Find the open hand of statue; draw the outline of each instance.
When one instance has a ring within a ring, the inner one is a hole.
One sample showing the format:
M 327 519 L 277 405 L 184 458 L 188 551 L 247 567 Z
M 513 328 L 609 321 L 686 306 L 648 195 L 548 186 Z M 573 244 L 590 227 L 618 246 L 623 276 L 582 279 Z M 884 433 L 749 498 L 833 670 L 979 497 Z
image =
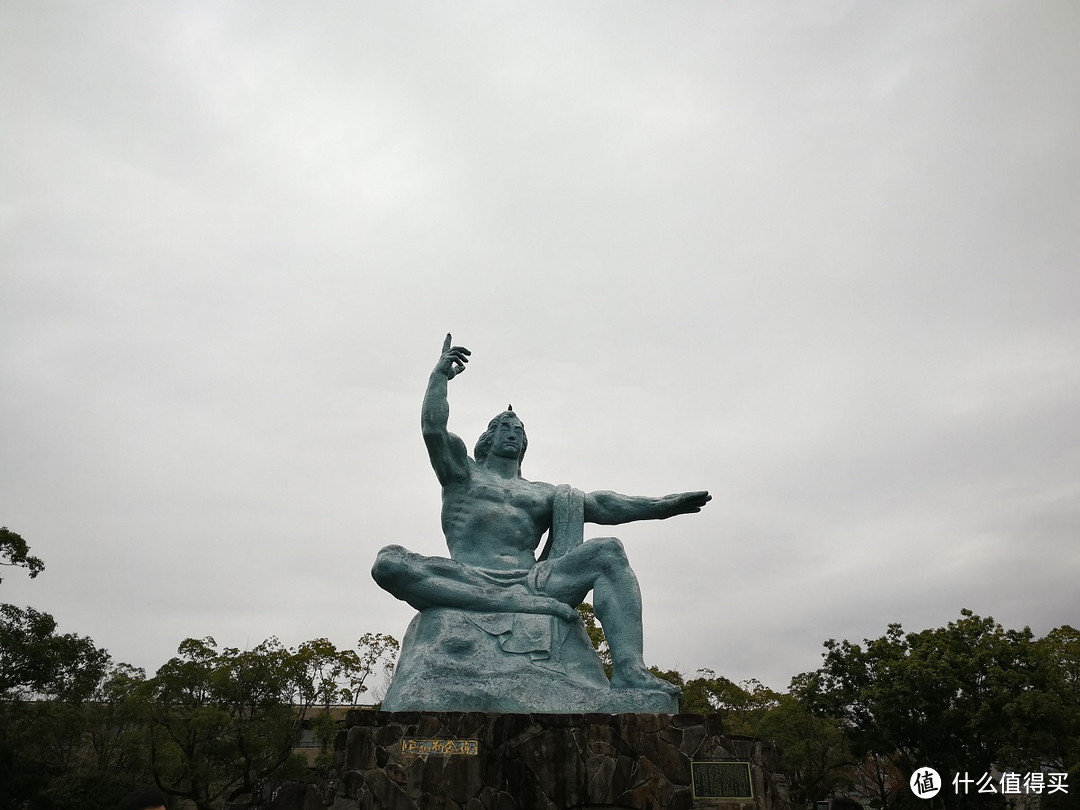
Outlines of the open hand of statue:
M 451 345 L 452 337 L 448 332 L 443 343 L 441 356 L 434 370 L 444 375 L 450 380 L 465 370 L 465 366 L 471 353 L 467 348 Z
M 706 503 L 712 499 L 707 491 L 693 491 L 664 496 L 661 500 L 661 519 L 678 515 L 700 512 Z

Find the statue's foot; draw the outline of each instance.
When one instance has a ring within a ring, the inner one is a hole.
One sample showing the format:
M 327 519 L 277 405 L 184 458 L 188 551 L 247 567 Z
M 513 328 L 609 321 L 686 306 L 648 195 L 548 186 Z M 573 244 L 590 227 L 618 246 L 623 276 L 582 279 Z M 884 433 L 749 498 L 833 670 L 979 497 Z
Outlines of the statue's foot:
M 545 597 L 539 597 L 548 603 L 548 609 L 542 612 L 551 614 L 567 621 L 576 621 L 580 619 L 580 615 L 576 608 L 566 604 L 558 600 Z
M 640 689 L 663 692 L 674 697 L 680 696 L 682 690 L 676 685 L 657 677 L 643 667 L 638 668 L 623 669 L 614 671 L 611 680 L 612 689 Z
M 553 600 L 557 603 L 558 611 L 555 615 L 567 621 L 571 622 L 582 621 L 581 615 L 575 607 L 566 604 L 557 600 Z
M 576 608 L 556 599 L 530 593 L 524 586 L 512 586 L 508 592 L 511 597 L 508 601 L 507 609 L 518 612 L 551 615 L 556 616 L 567 621 L 576 621 L 581 617 Z

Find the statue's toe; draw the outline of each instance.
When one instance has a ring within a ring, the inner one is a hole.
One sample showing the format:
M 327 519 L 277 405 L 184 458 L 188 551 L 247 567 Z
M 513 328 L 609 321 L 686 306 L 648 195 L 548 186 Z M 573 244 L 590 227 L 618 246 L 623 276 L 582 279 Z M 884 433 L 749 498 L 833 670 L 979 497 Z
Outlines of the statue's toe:
M 627 678 L 621 677 L 618 673 L 614 674 L 611 681 L 612 688 L 625 689 L 639 689 L 662 692 L 674 697 L 681 696 L 682 689 L 676 685 L 657 677 L 647 670 L 642 670 Z

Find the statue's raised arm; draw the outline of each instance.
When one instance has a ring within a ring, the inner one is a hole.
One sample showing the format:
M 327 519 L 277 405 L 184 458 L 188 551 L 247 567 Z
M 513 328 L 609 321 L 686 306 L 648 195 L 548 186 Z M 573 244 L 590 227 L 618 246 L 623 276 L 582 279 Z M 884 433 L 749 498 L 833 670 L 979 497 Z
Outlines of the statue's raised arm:
M 699 512 L 711 500 L 707 491 L 684 492 L 654 497 L 624 495 L 606 490 L 586 493 L 569 486 L 524 479 L 520 467 L 528 445 L 524 424 L 510 406 L 489 422 L 470 455 L 461 439 L 449 431 L 448 383 L 466 369 L 471 352 L 447 336 L 428 382 L 422 409 L 422 430 L 430 460 L 442 487 L 441 523 L 450 557 L 423 556 L 398 545 L 387 545 L 378 554 L 371 574 L 379 585 L 420 612 L 406 634 L 394 679 L 382 706 L 387 711 L 638 712 L 676 713 L 679 688 L 654 676 L 644 662 L 640 586 L 620 540 L 612 536 L 584 539 L 583 523 L 612 525 Z M 611 650 L 612 673 L 607 678 L 576 609 L 589 595 Z M 536 558 L 546 532 L 549 543 Z
M 584 518 L 586 522 L 604 525 L 616 525 L 641 520 L 664 519 L 678 515 L 700 512 L 702 508 L 712 498 L 707 491 L 698 491 L 678 493 L 657 497 L 629 496 L 609 491 L 598 491 L 585 494 L 584 501 Z
M 468 455 L 464 442 L 457 436 L 448 431 L 449 405 L 447 396 L 448 382 L 464 371 L 471 352 L 467 348 L 452 345 L 452 336 L 448 333 L 444 340 L 440 357 L 431 373 L 423 402 L 421 420 L 422 432 L 431 463 L 442 486 L 464 480 L 468 474 Z

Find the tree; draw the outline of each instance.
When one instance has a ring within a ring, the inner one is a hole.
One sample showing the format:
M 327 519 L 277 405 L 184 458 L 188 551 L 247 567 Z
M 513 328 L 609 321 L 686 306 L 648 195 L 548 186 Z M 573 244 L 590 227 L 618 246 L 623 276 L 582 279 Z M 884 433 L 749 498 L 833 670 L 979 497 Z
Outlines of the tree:
M 298 700 L 305 706 L 321 706 L 326 711 L 337 705 L 357 706 L 361 695 L 368 691 L 366 681 L 380 667 L 387 676 L 392 674 L 399 643 L 393 636 L 377 633 L 367 633 L 357 641 L 357 650 L 339 650 L 329 639 L 321 638 L 301 644 L 295 652 L 292 661 Z
M 116 774 L 131 774 L 141 784 L 148 774 L 148 758 L 146 748 L 145 712 L 141 704 L 141 694 L 146 678 L 145 670 L 120 662 L 109 669 L 97 687 L 91 700 L 86 703 L 86 731 L 84 739 L 90 763 L 95 770 Z
M 856 797 L 865 805 L 883 810 L 899 804 L 912 803 L 908 798 L 908 782 L 892 758 L 875 754 L 867 754 L 860 760 L 855 762 L 851 769 L 851 783 L 846 787 L 850 795 Z
M 29 607 L 0 604 L 0 808 L 20 808 L 39 801 L 56 810 L 72 807 L 113 805 L 129 786 L 116 770 L 107 773 L 90 753 L 87 736 L 103 720 L 93 716 L 106 708 L 100 689 L 111 669 L 111 657 L 89 638 L 72 633 L 60 634 L 53 616 Z M 45 568 L 42 560 L 30 554 L 28 544 L 21 536 L 5 527 L 0 528 L 0 564 L 25 568 L 33 579 Z
M 294 753 L 301 731 L 314 723 L 325 749 L 334 732 L 328 711 L 337 704 L 355 705 L 368 677 L 381 665 L 389 671 L 399 644 L 392 636 L 368 633 L 358 641 L 358 650 L 340 650 L 327 639 L 316 639 L 291 650 L 272 637 L 246 652 L 235 648 L 218 649 L 214 638 L 184 640 L 178 647 L 178 655 L 169 661 L 145 684 L 143 701 L 150 726 L 151 765 L 156 783 L 169 794 L 187 799 L 203 810 L 255 795 L 264 781 L 307 778 L 306 763 Z M 309 775 L 318 781 L 320 773 Z
M 1054 771 L 1067 773 L 1070 790 L 1066 796 L 1060 793 L 1045 797 L 1044 810 L 1077 810 L 1080 806 L 1080 791 L 1072 787 L 1080 781 L 1080 631 L 1067 624 L 1050 631 L 1045 637 L 1034 642 L 1038 652 L 1038 665 L 1043 687 L 1039 694 L 1031 697 L 1039 699 L 1039 705 L 1030 710 L 1038 713 L 1039 722 L 1032 730 L 1038 750 L 1044 753 L 1045 761 Z
M 612 661 L 611 652 L 602 628 L 597 622 L 593 605 L 589 603 L 582 603 L 577 608 L 583 619 L 586 631 L 592 645 L 600 659 L 606 676 L 610 679 L 612 672 Z
M 764 713 L 776 705 L 778 694 L 755 679 L 746 680 L 739 685 L 707 668 L 698 670 L 695 677 L 687 680 L 679 673 L 672 671 L 666 672 L 653 668 L 654 674 L 683 688 L 680 704 L 680 712 L 717 714 L 723 717 L 723 724 L 726 732 L 736 734 L 752 734 Z
M 109 653 L 96 647 L 91 639 L 73 634 L 56 634 L 56 622 L 52 616 L 29 607 L 22 608 L 9 604 L 0 604 L 0 699 L 24 698 L 29 696 L 83 699 L 99 682 L 110 661 Z M 34 579 L 44 568 L 43 561 L 29 553 L 28 543 L 19 535 L 3 526 L 0 530 L 0 565 L 24 567 Z
M 5 527 L 0 527 L 0 565 L 21 567 L 26 569 L 30 578 L 35 578 L 44 568 L 44 562 L 39 558 L 29 554 L 29 547 L 26 541 L 18 534 Z
M 817 713 L 838 717 L 856 758 L 887 758 L 906 781 L 917 766 L 930 765 L 943 775 L 974 771 L 981 774 L 995 767 L 1017 771 L 1037 769 L 1051 760 L 1053 750 L 1070 751 L 1069 744 L 1057 745 L 1056 741 L 1068 738 L 1069 718 L 1078 705 L 1064 664 L 1075 652 L 1072 628 L 1061 628 L 1037 643 L 1029 629 L 1007 630 L 993 620 L 962 609 L 960 618 L 944 627 L 905 634 L 899 624 L 890 624 L 884 636 L 861 643 L 827 641 L 823 667 L 807 677 L 805 698 Z M 939 796 L 947 807 L 968 804 L 1001 805 L 1000 794 L 959 794 L 944 790 Z M 1046 733 L 1057 722 L 1059 730 Z
M 55 810 L 85 806 L 111 806 L 132 786 L 125 776 L 132 762 L 97 754 L 93 734 L 121 734 L 101 687 L 124 664 L 112 668 L 109 653 L 96 647 L 91 639 L 73 634 L 56 634 L 53 617 L 31 609 L 2 604 L 0 627 L 0 740 L 0 808 L 22 808 L 29 802 L 44 801 Z M 143 739 L 134 740 L 128 733 L 129 751 L 145 748 Z M 87 805 L 82 800 L 97 797 Z
M 847 792 L 854 780 L 853 769 L 856 764 L 848 746 L 840 722 L 832 716 L 813 713 L 806 699 L 808 676 L 802 675 L 792 679 L 788 693 L 776 695 L 774 704 L 761 714 L 752 732 L 754 736 L 776 741 L 784 751 L 785 773 L 789 781 L 791 798 L 797 804 L 810 805 L 841 792 Z
M 8 604 L 0 604 L 0 698 L 52 697 L 80 701 L 91 694 L 110 664 L 110 654 L 96 646 L 90 638 L 70 633 L 56 634 L 56 621 L 52 616 L 29 607 L 23 608 Z
M 6 704 L 8 741 L 21 772 L 35 775 L 33 780 L 26 780 L 12 792 L 15 808 L 28 798 L 35 807 L 40 803 L 54 810 L 113 806 L 135 787 L 148 781 L 146 750 L 146 728 L 133 698 L 144 673 L 122 663 L 109 668 L 91 693 L 82 700 L 71 696 L 13 702 Z
M 367 690 L 366 681 L 380 666 L 385 676 L 389 677 L 393 674 L 396 658 L 400 648 L 399 642 L 392 636 L 379 633 L 365 633 L 357 642 L 357 653 L 354 661 L 351 650 L 347 652 L 348 664 L 345 671 L 346 681 L 341 693 L 342 702 L 354 707 L 358 705 L 359 697 Z
M 272 638 L 245 652 L 231 647 L 219 651 L 214 638 L 187 639 L 178 646 L 178 655 L 163 665 L 145 687 L 145 706 L 150 727 L 150 759 L 155 781 L 167 793 L 190 800 L 201 810 L 210 810 L 223 800 L 233 801 L 256 790 L 260 780 L 280 771 L 300 770 L 292 752 L 304 715 L 291 709 L 297 666 L 279 642 Z
M 755 737 L 777 743 L 784 753 L 785 771 L 794 804 L 811 804 L 832 794 L 851 783 L 852 759 L 839 724 L 835 719 L 813 714 L 802 698 L 800 678 L 793 680 L 790 694 L 778 693 L 752 678 L 738 684 L 708 669 L 700 669 L 694 678 L 687 679 L 676 670 L 663 671 L 653 667 L 653 674 L 682 688 L 680 711 L 685 713 L 712 714 L 721 716 L 725 733 Z

